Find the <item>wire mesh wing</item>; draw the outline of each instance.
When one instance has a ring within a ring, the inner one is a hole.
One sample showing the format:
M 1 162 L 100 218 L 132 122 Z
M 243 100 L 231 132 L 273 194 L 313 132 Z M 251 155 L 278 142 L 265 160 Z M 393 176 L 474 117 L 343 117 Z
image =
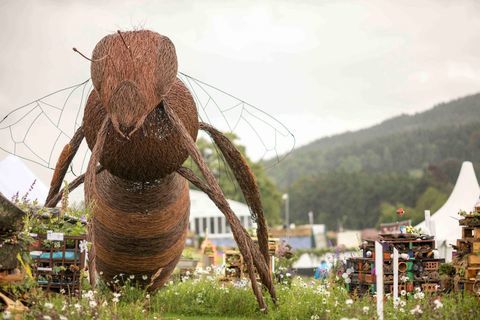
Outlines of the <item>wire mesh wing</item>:
M 179 73 L 179 77 L 189 89 L 195 100 L 201 121 L 208 123 L 222 131 L 227 131 L 235 133 L 239 137 L 242 144 L 247 146 L 248 153 L 256 159 L 275 159 L 279 162 L 292 151 L 295 145 L 295 139 L 293 134 L 289 131 L 287 127 L 271 115 L 252 105 L 222 90 L 195 78 L 183 73 Z
M 13 110 L 0 120 L 0 149 L 6 152 L 44 167 L 54 169 L 59 155 L 64 145 L 68 143 L 76 130 L 82 123 L 84 105 L 92 88 L 92 83 L 89 79 L 75 85 L 61 89 Z M 82 171 L 89 158 L 89 149 L 83 142 L 75 160 L 70 169 L 73 174 Z
M 54 169 L 59 155 L 64 145 L 68 143 L 76 130 L 82 123 L 84 106 L 92 88 L 91 80 L 89 79 L 81 83 L 59 90 L 13 110 L 0 121 L 0 149 L 4 151 L 47 168 Z M 272 116 L 244 101 L 215 87 L 183 73 L 179 73 L 179 77 L 189 89 L 195 100 L 201 121 L 209 123 L 220 130 L 234 132 L 239 136 L 241 142 L 248 144 L 249 155 L 253 151 L 257 158 L 274 158 L 279 161 L 294 148 L 295 141 L 294 136 L 286 127 Z M 70 168 L 70 172 L 77 175 L 84 171 L 90 156 L 90 152 L 84 140 Z M 244 137 L 255 137 L 249 140 Z

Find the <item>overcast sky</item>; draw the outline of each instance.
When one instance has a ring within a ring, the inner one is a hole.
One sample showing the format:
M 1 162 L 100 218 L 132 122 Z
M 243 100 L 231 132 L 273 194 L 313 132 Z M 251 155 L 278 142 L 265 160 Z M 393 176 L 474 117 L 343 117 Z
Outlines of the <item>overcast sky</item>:
M 89 55 L 99 39 L 111 32 L 141 27 L 154 30 L 171 38 L 176 47 L 180 70 L 233 94 L 275 116 L 294 133 L 298 147 L 323 136 L 370 126 L 395 115 L 423 111 L 437 103 L 480 91 L 480 1 L 420 1 L 167 1 L 3 1 L 0 8 L 0 118 L 16 107 L 65 86 L 83 81 L 89 77 L 89 63 L 71 51 L 74 46 Z M 250 137 L 243 135 L 241 140 L 248 145 Z

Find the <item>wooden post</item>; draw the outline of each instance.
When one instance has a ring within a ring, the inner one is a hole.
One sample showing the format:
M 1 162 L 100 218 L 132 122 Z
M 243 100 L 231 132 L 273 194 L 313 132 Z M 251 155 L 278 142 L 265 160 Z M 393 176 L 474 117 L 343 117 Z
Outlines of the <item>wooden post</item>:
M 383 313 L 383 303 L 384 293 L 383 270 L 383 247 L 380 242 L 376 241 L 375 244 L 375 263 L 376 285 L 376 289 L 377 311 L 377 315 L 379 320 L 384 320 Z
M 399 253 L 398 251 L 395 247 L 393 250 L 393 295 L 394 307 L 396 304 L 398 299 L 398 295 L 399 275 L 398 265 L 399 261 Z

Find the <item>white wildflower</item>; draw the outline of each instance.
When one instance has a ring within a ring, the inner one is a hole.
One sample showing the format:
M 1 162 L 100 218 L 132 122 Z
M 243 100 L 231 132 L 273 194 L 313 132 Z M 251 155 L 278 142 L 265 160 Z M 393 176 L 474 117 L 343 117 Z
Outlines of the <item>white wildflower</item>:
M 420 300 L 424 298 L 425 294 L 422 292 L 418 292 L 414 294 L 414 299 L 420 299 Z
M 48 315 L 44 315 L 43 318 L 45 320 L 52 320 L 52 318 Z
M 53 308 L 53 304 L 48 302 L 47 302 L 43 305 L 48 309 L 52 309 Z
M 405 290 L 401 290 L 401 293 L 400 291 L 401 296 L 405 296 L 406 295 L 406 291 Z
M 85 240 L 81 240 L 79 244 L 80 252 L 83 253 L 83 252 L 88 250 L 88 242 Z
M 421 288 L 419 287 L 415 287 L 415 291 L 417 292 L 421 292 Z
M 284 275 L 287 277 L 291 277 L 291 273 L 288 272 Z
M 74 304 L 74 306 L 78 311 L 81 310 L 81 306 L 82 307 L 79 303 L 75 303 L 77 304 Z
M 12 315 L 10 311 L 4 311 L 2 315 L 4 320 L 8 320 L 12 318 Z
M 119 301 L 118 297 L 114 297 L 113 299 L 112 297 L 112 302 L 114 303 L 118 303 Z
M 90 302 L 89 300 L 89 304 L 90 308 L 95 308 L 97 306 L 97 302 L 95 300 L 91 300 Z
M 91 299 L 89 300 L 93 299 L 94 295 L 94 292 L 91 290 L 87 291 L 89 292 L 83 294 L 82 297 L 84 298 Z
M 353 304 L 353 300 L 352 299 L 348 299 L 344 302 L 348 305 L 352 305 Z
M 434 309 L 436 310 L 442 308 L 443 306 L 442 302 L 439 300 L 441 299 L 437 299 L 432 302 L 435 304 L 435 305 Z
M 104 307 L 108 306 L 108 304 L 106 300 L 102 303 L 103 308 Z
M 423 312 L 420 307 L 420 305 L 416 305 L 416 307 L 414 309 L 410 310 L 410 313 L 413 315 L 417 315 L 417 314 L 419 315 L 423 313 Z
M 65 316 L 61 315 L 59 317 L 60 320 L 67 320 L 69 319 Z
M 61 290 L 59 291 L 61 294 L 65 294 L 66 290 L 65 292 L 65 289 L 61 288 L 63 289 L 59 289 Z
M 312 315 L 310 319 L 313 320 L 318 320 L 321 318 L 319 316 L 315 314 L 316 315 Z
M 132 280 L 135 278 L 135 274 L 134 276 L 133 274 L 128 277 Z
M 148 278 L 148 276 L 146 275 L 142 275 L 142 278 L 145 282 Z
M 364 306 L 363 309 L 363 311 L 366 315 L 369 311 L 369 307 L 368 306 Z

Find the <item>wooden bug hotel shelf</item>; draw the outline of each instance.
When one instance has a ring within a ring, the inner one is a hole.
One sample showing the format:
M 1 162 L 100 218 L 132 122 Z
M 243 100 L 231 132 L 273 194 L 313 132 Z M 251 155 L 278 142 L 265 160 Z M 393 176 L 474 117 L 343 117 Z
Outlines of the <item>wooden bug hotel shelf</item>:
M 85 268 L 86 239 L 86 235 L 74 236 L 69 236 L 63 235 L 57 240 L 49 240 L 48 234 L 40 234 L 35 236 L 37 240 L 33 247 L 31 248 L 30 255 L 32 259 L 32 272 L 39 286 L 44 288 L 49 291 L 64 292 L 68 294 L 81 294 L 81 271 Z
M 248 277 L 248 271 L 247 266 L 241 253 L 237 250 L 226 250 L 224 255 L 225 273 L 224 281 L 239 280 Z M 268 242 L 268 252 L 270 257 L 268 266 L 270 274 L 274 272 L 275 255 L 278 245 L 278 238 L 270 238 Z M 258 280 L 260 278 L 256 269 L 255 269 L 255 274 Z M 256 237 L 253 241 L 257 242 Z
M 457 240 L 457 244 L 453 247 L 456 249 L 452 262 L 455 268 L 456 274 L 454 278 L 454 289 L 457 291 L 468 291 L 476 294 L 480 296 L 480 203 L 477 203 L 475 212 L 469 213 L 463 213 L 464 218 L 459 221 L 459 223 L 462 227 L 462 238 Z
M 425 292 L 434 292 L 438 290 L 440 281 L 439 268 L 444 259 L 435 259 L 433 251 L 435 248 L 435 241 L 432 236 L 409 234 L 399 234 L 380 234 L 379 239 L 383 246 L 384 262 L 383 268 L 384 274 L 384 292 L 388 293 L 393 292 L 393 249 L 396 248 L 399 252 L 399 260 L 398 264 L 399 274 L 399 291 L 412 292 L 415 287 L 419 287 Z M 376 293 L 375 256 L 375 241 L 365 241 L 360 247 L 364 253 L 362 257 L 349 258 L 347 261 L 347 270 L 353 272 L 348 272 L 347 289 L 351 292 L 359 295 Z

